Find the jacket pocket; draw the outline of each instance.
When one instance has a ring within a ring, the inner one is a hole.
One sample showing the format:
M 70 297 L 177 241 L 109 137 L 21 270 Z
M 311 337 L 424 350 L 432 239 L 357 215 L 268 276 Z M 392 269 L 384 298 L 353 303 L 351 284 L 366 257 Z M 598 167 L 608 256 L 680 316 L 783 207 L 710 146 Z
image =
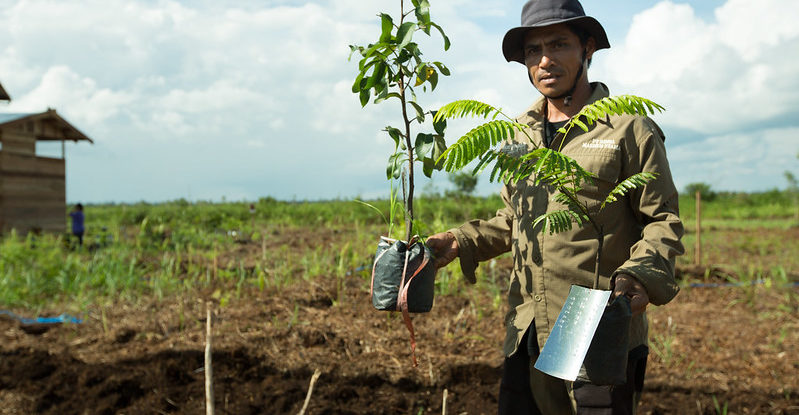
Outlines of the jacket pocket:
M 578 194 L 581 202 L 587 204 L 590 211 L 597 211 L 604 200 L 620 181 L 621 169 L 621 161 L 618 155 L 605 153 L 583 153 L 572 156 L 581 167 L 595 175 L 594 180 L 583 183 L 583 187 Z

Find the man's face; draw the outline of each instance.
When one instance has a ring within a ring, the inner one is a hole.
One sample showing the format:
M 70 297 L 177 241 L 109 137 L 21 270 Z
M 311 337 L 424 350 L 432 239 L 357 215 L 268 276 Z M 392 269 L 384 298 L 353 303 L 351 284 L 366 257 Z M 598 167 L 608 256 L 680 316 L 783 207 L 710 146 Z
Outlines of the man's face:
M 533 29 L 528 32 L 523 45 L 524 49 L 525 62 L 535 87 L 546 97 L 556 97 L 567 93 L 573 86 L 577 75 L 583 63 L 583 51 L 585 50 L 585 60 L 590 59 L 595 49 L 595 43 L 593 38 L 589 38 L 584 47 L 581 43 L 579 38 L 565 23 L 546 27 Z

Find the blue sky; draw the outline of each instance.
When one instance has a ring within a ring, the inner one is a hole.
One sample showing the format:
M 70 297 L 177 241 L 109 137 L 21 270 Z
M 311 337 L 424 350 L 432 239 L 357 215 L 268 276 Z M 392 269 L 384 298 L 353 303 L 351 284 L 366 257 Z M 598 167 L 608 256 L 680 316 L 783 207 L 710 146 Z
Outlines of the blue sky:
M 394 144 L 380 129 L 399 124 L 395 102 L 362 108 L 350 89 L 357 62 L 348 62 L 349 44 L 367 44 L 378 36 L 380 12 L 398 13 L 396 0 L 214 1 L 33 0 L 0 2 L 0 82 L 15 100 L 0 106 L 0 112 L 37 112 L 52 107 L 96 142 L 67 145 L 67 198 L 69 202 L 196 200 L 253 200 L 266 195 L 287 201 L 384 196 L 389 192 L 383 169 Z M 792 0 L 727 0 L 667 1 L 637 0 L 583 0 L 584 9 L 605 26 L 613 48 L 596 54 L 588 78 L 605 82 L 613 94 L 632 93 L 650 98 L 667 107 L 667 112 L 654 117 L 664 130 L 675 182 L 680 189 L 690 182 L 708 182 L 714 189 L 752 191 L 786 187 L 783 171 L 799 172 L 799 27 L 793 20 L 799 13 L 799 2 Z M 424 108 L 433 109 L 458 98 L 478 98 L 516 115 L 538 98 L 521 65 L 505 62 L 499 48 L 504 31 L 517 25 L 522 2 L 507 0 L 431 0 L 431 14 L 452 39 L 451 51 L 443 52 L 439 36 L 417 38 L 427 57 L 447 63 L 453 76 L 442 78 L 435 92 L 419 97 Z M 450 186 L 445 175 L 417 184 L 419 191 L 444 190 Z M 482 177 L 478 189 L 485 195 L 499 188 Z M 60 147 L 41 146 L 40 154 L 60 153 Z M 455 124 L 450 127 L 453 139 L 468 126 Z

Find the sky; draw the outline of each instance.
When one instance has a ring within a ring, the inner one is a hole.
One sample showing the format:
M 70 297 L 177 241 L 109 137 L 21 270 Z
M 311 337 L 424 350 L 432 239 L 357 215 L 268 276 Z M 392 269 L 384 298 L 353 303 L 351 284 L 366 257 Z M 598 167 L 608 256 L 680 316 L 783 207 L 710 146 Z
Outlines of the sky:
M 350 44 L 363 45 L 376 41 L 380 31 L 379 13 L 399 14 L 398 0 L 270 0 L 254 1 L 0 0 L 0 81 L 14 101 L 0 104 L 0 112 L 41 112 L 51 107 L 95 142 L 67 143 L 67 201 L 88 203 L 184 200 L 313 200 L 387 197 L 389 188 L 384 169 L 394 144 L 382 128 L 401 125 L 397 100 L 362 107 L 351 88 L 357 69 L 357 59 L 348 60 Z M 799 26 L 794 21 L 799 14 L 799 0 L 673 0 L 583 0 L 586 13 L 600 20 L 608 34 L 612 48 L 595 53 L 588 79 L 605 83 L 614 95 L 629 93 L 650 98 L 668 109 L 652 118 L 663 128 L 674 180 L 679 190 L 693 182 L 706 182 L 715 190 L 756 191 L 787 187 L 784 171 L 799 172 Z M 438 33 L 415 36 L 427 59 L 444 62 L 453 74 L 441 78 L 435 91 L 418 95 L 424 109 L 435 109 L 456 99 L 476 98 L 518 115 L 540 96 L 528 81 L 523 65 L 505 62 L 500 49 L 504 32 L 520 23 L 521 0 L 431 0 L 431 18 L 443 28 L 453 45 L 446 53 Z M 420 180 L 415 187 L 421 192 L 440 192 L 452 187 L 445 173 L 437 173 L 432 180 Z M 477 193 L 492 194 L 500 187 L 481 176 Z M 470 125 L 450 124 L 448 142 L 456 140 Z M 61 147 L 43 144 L 36 149 L 40 155 L 60 155 Z M 429 125 L 416 125 L 414 132 L 430 131 Z

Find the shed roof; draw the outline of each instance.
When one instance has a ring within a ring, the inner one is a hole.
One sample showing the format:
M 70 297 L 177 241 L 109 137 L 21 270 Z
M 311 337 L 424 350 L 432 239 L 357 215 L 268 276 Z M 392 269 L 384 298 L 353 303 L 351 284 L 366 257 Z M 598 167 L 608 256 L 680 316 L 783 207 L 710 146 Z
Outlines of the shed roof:
M 12 126 L 16 124 L 32 121 L 45 123 L 49 125 L 48 134 L 41 134 L 36 136 L 36 140 L 47 141 L 58 141 L 65 140 L 94 142 L 88 137 L 64 119 L 53 109 L 49 109 L 41 113 L 0 113 L 0 129 Z
M 2 86 L 2 84 L 0 84 L 0 100 L 4 100 L 9 101 L 11 100 L 10 96 L 9 96 Z

